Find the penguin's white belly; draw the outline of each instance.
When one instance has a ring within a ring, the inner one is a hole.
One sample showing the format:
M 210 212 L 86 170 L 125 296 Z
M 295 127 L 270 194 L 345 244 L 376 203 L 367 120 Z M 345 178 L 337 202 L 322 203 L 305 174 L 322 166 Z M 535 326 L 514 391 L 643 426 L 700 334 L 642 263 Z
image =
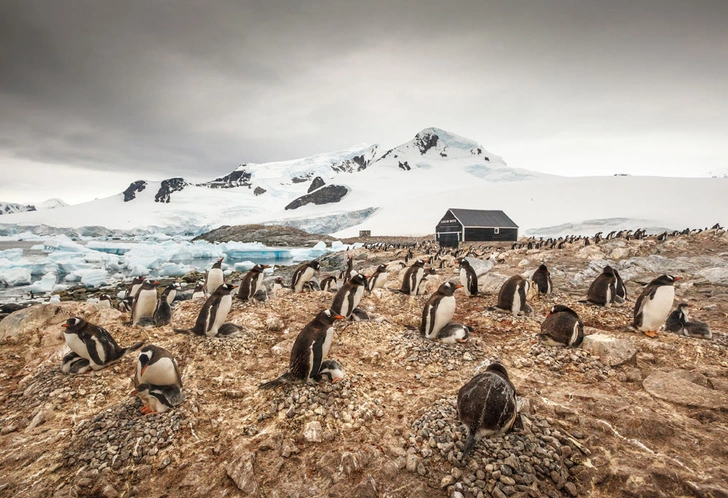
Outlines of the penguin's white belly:
M 206 335 L 211 337 L 217 335 L 218 329 L 224 324 L 228 314 L 231 308 L 232 302 L 232 295 L 227 295 L 222 297 L 219 303 L 214 322 L 206 333 Z
M 518 288 L 516 288 L 513 298 L 513 301 L 511 309 L 513 315 L 516 315 L 521 311 L 522 307 L 521 299 L 520 294 L 518 291 Z
M 143 376 L 141 374 L 141 365 L 137 363 L 137 377 L 139 380 L 139 384 L 144 383 L 156 385 L 179 385 L 179 380 L 177 377 L 175 366 L 172 359 L 164 356 L 152 364 L 147 366 Z
M 413 285 L 410 289 L 410 295 L 416 295 L 419 291 L 419 287 L 424 275 L 424 271 L 422 268 L 418 268 L 414 275 L 414 281 Z
M 325 361 L 328 356 L 333 339 L 334 332 L 334 328 L 330 327 L 326 332 L 326 337 L 322 346 L 322 355 L 321 362 Z
M 176 296 L 176 290 L 173 290 L 169 292 L 167 296 L 167 303 L 171 306 L 173 303 Z
M 454 314 L 456 302 L 454 296 L 446 296 L 441 299 L 436 310 L 431 331 L 427 338 L 433 339 L 437 337 L 438 332 L 450 322 Z
M 264 276 L 262 272 L 260 272 L 257 277 L 258 278 L 254 279 L 252 292 L 250 297 L 252 298 L 261 288 L 262 283 L 263 279 Z
M 348 310 L 350 312 L 355 308 L 357 307 L 361 300 L 363 296 L 364 292 L 364 286 L 357 286 L 353 297 L 352 306 L 352 310 Z
M 467 293 L 465 294 L 470 295 L 470 292 L 468 284 L 468 276 L 466 271 L 463 267 L 462 269 L 461 267 L 459 275 L 460 282 L 463 287 L 463 290 Z
M 91 361 L 91 359 L 86 346 L 84 342 L 75 334 L 64 333 L 66 343 L 71 350 L 76 353 L 83 358 Z
M 222 269 L 214 268 L 209 271 L 208 276 L 206 289 L 208 294 L 212 294 L 219 286 L 223 285 L 224 281 L 224 277 Z
M 296 282 L 294 292 L 298 293 L 302 292 L 303 286 L 308 281 L 313 277 L 314 271 L 312 267 L 307 267 L 300 275 L 298 282 Z
M 110 301 L 106 300 L 100 300 L 97 304 L 97 306 L 101 309 L 110 309 L 111 307 L 111 305 Z
M 372 289 L 383 288 L 385 283 L 387 279 L 388 274 L 386 273 L 380 273 L 375 280 L 373 286 L 372 284 Z
M 645 304 L 642 311 L 642 325 L 640 330 L 645 331 L 656 331 L 665 321 L 671 310 L 674 299 L 674 287 L 669 285 L 658 287 L 652 300 L 648 300 Z
M 148 291 L 142 291 L 138 294 L 134 309 L 134 325 L 143 318 L 149 317 L 153 317 L 157 302 L 157 295 L 156 290 L 150 290 Z

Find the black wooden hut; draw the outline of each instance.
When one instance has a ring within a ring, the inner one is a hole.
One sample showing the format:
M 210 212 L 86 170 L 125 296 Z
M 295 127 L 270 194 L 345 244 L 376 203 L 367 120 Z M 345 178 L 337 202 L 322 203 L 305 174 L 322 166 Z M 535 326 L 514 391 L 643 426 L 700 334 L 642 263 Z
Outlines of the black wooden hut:
M 502 210 L 479 210 L 450 208 L 436 226 L 436 238 L 441 246 L 456 247 L 459 242 L 507 241 L 516 241 L 518 237 L 518 227 Z

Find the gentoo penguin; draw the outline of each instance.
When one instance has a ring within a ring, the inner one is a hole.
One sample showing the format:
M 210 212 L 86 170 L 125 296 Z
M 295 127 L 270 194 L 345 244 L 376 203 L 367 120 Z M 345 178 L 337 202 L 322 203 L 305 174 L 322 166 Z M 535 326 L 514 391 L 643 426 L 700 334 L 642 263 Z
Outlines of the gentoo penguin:
M 459 273 L 460 283 L 468 296 L 476 296 L 478 293 L 478 278 L 476 273 L 466 258 L 462 258 L 459 260 L 460 268 Z
M 368 313 L 364 310 L 360 308 L 354 308 L 349 316 L 349 320 L 357 322 L 366 321 L 372 320 Z
M 136 295 L 132 306 L 131 317 L 132 326 L 136 325 L 142 320 L 146 318 L 153 319 L 154 314 L 157 307 L 157 290 L 158 282 L 154 281 L 145 280 Z
M 201 299 L 205 298 L 205 285 L 204 281 L 200 281 L 202 282 L 198 282 L 194 290 L 191 298 L 194 299 Z
M 195 324 L 191 329 L 174 329 L 178 333 L 190 333 L 212 337 L 219 335 L 225 335 L 241 329 L 236 329 L 228 327 L 222 328 L 232 305 L 232 291 L 237 287 L 229 284 L 221 284 L 215 291 L 205 302 L 200 311 Z
M 527 298 L 532 291 L 529 281 L 518 275 L 511 277 L 501 286 L 496 307 L 502 310 L 509 311 L 515 316 L 522 313 L 527 314 L 533 311 L 531 307 L 526 303 Z
M 127 299 L 133 299 L 136 295 L 145 279 L 145 276 L 138 276 L 133 279 L 131 283 L 126 290 L 123 298 L 126 302 Z
M 356 272 L 353 269 L 353 256 L 349 255 L 347 257 L 347 266 L 345 270 L 341 273 L 340 277 L 343 283 L 347 283 Z
M 82 357 L 73 351 L 71 351 L 62 358 L 61 371 L 66 374 L 73 373 L 75 374 L 88 372 L 90 368 L 90 361 L 87 359 Z
M 99 297 L 99 301 L 97 304 L 98 308 L 109 309 L 112 307 L 111 302 L 111 298 L 108 294 L 104 294 Z
M 337 289 L 337 280 L 335 276 L 327 276 L 321 281 L 320 286 L 321 291 L 332 291 Z
M 288 371 L 276 379 L 260 385 L 259 389 L 268 389 L 280 386 L 284 383 L 297 379 L 310 383 L 320 380 L 320 371 L 323 361 L 327 358 L 333 338 L 334 330 L 333 323 L 345 318 L 329 310 L 323 310 L 310 322 L 304 327 L 295 340 L 291 353 Z
M 322 379 L 327 379 L 331 382 L 335 383 L 343 379 L 345 375 L 345 371 L 341 365 L 337 360 L 330 359 L 322 362 L 320 367 L 319 374 Z
M 171 321 L 172 315 L 172 309 L 168 297 L 172 291 L 177 292 L 172 286 L 168 286 L 157 301 L 157 305 L 153 317 L 155 325 L 160 326 L 168 325 Z
M 88 361 L 87 366 L 94 370 L 99 370 L 117 361 L 126 353 L 140 348 L 144 344 L 144 340 L 126 348 L 120 347 L 107 330 L 102 327 L 92 324 L 79 317 L 74 317 L 67 320 L 62 326 L 64 330 L 64 336 L 66 343 L 73 353 Z M 83 362 L 69 355 L 64 358 L 61 370 L 65 373 L 73 372 L 78 373 L 88 370 L 82 368 Z
M 177 292 L 181 285 L 175 282 L 165 288 L 160 298 L 165 299 L 171 307 L 176 297 Z
M 427 288 L 427 280 L 430 275 L 436 275 L 436 270 L 432 267 L 425 269 L 424 274 L 418 285 L 417 291 L 414 295 L 422 295 L 426 292 Z
M 302 292 L 304 285 L 308 282 L 319 272 L 320 266 L 319 262 L 315 261 L 310 261 L 304 263 L 297 267 L 293 274 L 291 287 L 294 293 L 298 293 Z
M 650 337 L 657 337 L 657 331 L 660 327 L 664 323 L 670 312 L 674 298 L 674 282 L 683 279 L 680 277 L 676 277 L 669 275 L 661 275 L 648 284 L 637 299 L 634 310 L 634 319 L 633 323 L 634 327 L 643 332 Z
M 496 362 L 489 365 L 484 372 L 475 376 L 459 390 L 457 400 L 457 408 L 459 419 L 466 427 L 468 434 L 463 455 L 471 451 L 476 441 L 484 436 L 497 435 L 506 433 L 512 428 L 517 416 L 517 409 L 516 390 L 509 378 L 506 369 L 502 364 Z
M 131 394 L 136 395 L 142 400 L 143 405 L 141 412 L 145 414 L 163 413 L 183 403 L 186 398 L 184 394 L 176 384 L 158 386 L 145 383 L 136 387 Z
M 463 286 L 449 282 L 444 282 L 438 289 L 428 300 L 423 309 L 422 315 L 422 319 L 419 330 L 421 334 L 430 339 L 436 339 L 438 332 L 449 323 L 453 316 L 455 309 L 456 302 L 453 294 L 455 290 Z
M 541 334 L 538 336 L 540 341 L 550 346 L 558 346 L 577 347 L 582 343 L 584 336 L 584 326 L 576 312 L 564 305 L 556 304 L 551 310 L 541 325 Z
M 689 321 L 689 313 L 688 309 L 689 305 L 686 303 L 680 303 L 676 309 L 668 317 L 665 326 L 665 331 L 674 332 L 687 336 L 712 340 L 712 332 L 707 323 L 698 321 Z
M 472 327 L 458 323 L 450 322 L 441 329 L 438 333 L 436 339 L 442 343 L 451 344 L 458 342 L 467 342 L 469 334 L 473 332 Z
M 207 295 L 210 295 L 214 293 L 216 289 L 224 283 L 224 276 L 222 268 L 222 263 L 224 256 L 215 262 L 212 267 L 207 273 L 205 284 L 205 290 Z
M 256 264 L 244 276 L 239 287 L 236 297 L 244 301 L 250 300 L 261 287 L 264 275 L 264 270 L 270 267 L 268 265 Z
M 593 281 L 588 290 L 587 297 L 587 301 L 601 306 L 610 307 L 612 303 L 616 301 L 616 296 L 617 278 L 614 269 L 608 265 L 604 267 L 602 273 Z
M 271 287 L 271 292 L 274 297 L 279 293 L 279 291 L 285 288 L 285 286 L 283 282 L 282 277 L 276 277 Z
M 380 264 L 372 275 L 368 278 L 367 283 L 367 290 L 372 291 L 377 288 L 382 288 L 386 282 L 388 276 L 387 269 L 387 265 L 383 264 Z
M 550 294 L 552 291 L 552 283 L 549 270 L 544 264 L 541 264 L 537 270 L 534 273 L 531 278 L 535 286 L 540 294 Z
M 617 270 L 613 269 L 614 274 L 616 278 L 615 289 L 615 301 L 619 304 L 623 304 L 627 299 L 627 291 L 623 281 Z
M 418 259 L 407 269 L 399 292 L 409 295 L 416 295 L 421 281 L 424 276 L 425 271 L 424 270 L 425 261 L 421 259 Z
M 180 388 L 183 388 L 180 374 L 176 360 L 170 352 L 163 348 L 153 345 L 147 345 L 140 352 L 137 360 L 137 364 L 133 381 L 135 387 L 145 383 L 160 386 L 174 385 Z
M 346 318 L 350 316 L 352 312 L 358 305 L 364 294 L 367 277 L 361 274 L 355 274 L 350 280 L 343 284 L 335 296 L 331 307 L 331 311 Z

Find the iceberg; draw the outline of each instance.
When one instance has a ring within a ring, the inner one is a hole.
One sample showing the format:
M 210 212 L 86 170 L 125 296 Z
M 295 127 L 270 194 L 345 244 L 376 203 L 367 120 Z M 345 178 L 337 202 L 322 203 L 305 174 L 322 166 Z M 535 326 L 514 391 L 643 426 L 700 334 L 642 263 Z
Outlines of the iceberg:
M 55 273 L 49 272 L 44 275 L 41 280 L 35 282 L 26 290 L 37 292 L 49 292 L 53 291 L 56 284 L 56 278 L 57 278 Z
M 14 287 L 16 286 L 27 285 L 31 283 L 31 273 L 27 268 L 21 267 L 9 267 L 11 268 L 0 269 L 0 286 Z

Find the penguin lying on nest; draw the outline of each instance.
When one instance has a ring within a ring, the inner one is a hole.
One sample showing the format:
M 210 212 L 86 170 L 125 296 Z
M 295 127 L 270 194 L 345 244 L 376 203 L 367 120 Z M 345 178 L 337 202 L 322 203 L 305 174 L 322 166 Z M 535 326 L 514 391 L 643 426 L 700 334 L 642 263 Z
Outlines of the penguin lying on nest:
M 64 336 L 66 343 L 71 350 L 62 360 L 61 371 L 65 373 L 86 373 L 89 369 L 100 370 L 119 360 L 128 352 L 138 349 L 144 344 L 144 340 L 125 348 L 120 347 L 107 330 L 102 327 L 92 324 L 79 317 L 74 317 L 67 320 L 62 326 L 64 330 Z
M 541 334 L 538 336 L 540 341 L 549 346 L 556 346 L 577 347 L 582 343 L 584 336 L 584 326 L 577 313 L 570 308 L 564 305 L 556 304 L 551 310 L 541 325 Z
M 335 371 L 337 365 L 325 363 L 333 338 L 335 321 L 345 318 L 327 309 L 319 312 L 313 320 L 306 325 L 296 338 L 291 353 L 288 370 L 276 379 L 259 385 L 259 389 L 268 389 L 275 388 L 285 383 L 297 380 L 301 380 L 307 383 L 319 382 L 322 377 L 323 364 L 327 364 L 326 369 Z

